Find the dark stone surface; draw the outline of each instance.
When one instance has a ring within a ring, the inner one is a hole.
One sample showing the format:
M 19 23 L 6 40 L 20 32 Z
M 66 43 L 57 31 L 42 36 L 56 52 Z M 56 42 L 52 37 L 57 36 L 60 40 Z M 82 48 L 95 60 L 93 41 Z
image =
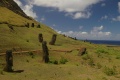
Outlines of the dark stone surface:
M 41 32 L 38 36 L 39 42 L 43 42 L 43 37 Z
M 41 28 L 41 25 L 39 24 L 38 23 L 37 28 Z
M 50 45 L 54 45 L 55 44 L 57 35 L 55 34 L 53 34 L 51 41 L 49 43 Z
M 0 6 L 8 8 L 10 10 L 11 10 L 17 14 L 22 16 L 26 18 L 31 20 L 31 18 L 25 14 L 21 8 L 20 8 L 16 2 L 13 1 L 15 0 L 0 0 Z
M 46 63 L 50 62 L 49 61 L 49 54 L 48 50 L 47 43 L 48 42 L 44 41 L 42 43 L 43 55 L 43 61 Z
M 79 56 L 81 56 L 87 53 L 86 50 L 86 48 L 83 48 L 79 49 L 78 57 Z
M 12 68 L 13 64 L 13 61 L 12 50 L 7 50 L 6 53 L 6 66 L 4 67 L 4 71 L 9 72 L 13 72 Z
M 34 27 L 34 23 L 33 24 L 32 22 L 31 27 Z

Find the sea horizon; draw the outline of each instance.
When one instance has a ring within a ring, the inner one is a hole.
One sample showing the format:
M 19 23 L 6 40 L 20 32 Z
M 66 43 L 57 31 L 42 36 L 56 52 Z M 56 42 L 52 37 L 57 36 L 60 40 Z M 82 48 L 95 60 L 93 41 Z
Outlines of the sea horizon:
M 96 44 L 100 44 L 111 45 L 119 45 L 120 47 L 120 40 L 89 40 L 85 39 L 87 40 L 79 39 L 85 41 Z

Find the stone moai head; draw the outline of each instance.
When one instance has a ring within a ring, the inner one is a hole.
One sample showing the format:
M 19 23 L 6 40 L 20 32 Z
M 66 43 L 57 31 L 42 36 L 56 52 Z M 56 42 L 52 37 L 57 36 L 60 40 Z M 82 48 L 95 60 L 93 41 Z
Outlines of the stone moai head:
M 43 42 L 43 37 L 41 32 L 38 37 L 39 41 L 39 42 Z
M 32 22 L 31 27 L 34 27 L 34 23 L 33 24 Z
M 38 23 L 37 28 L 41 28 L 40 23 L 39 25 Z
M 53 34 L 51 41 L 49 44 L 52 45 L 54 45 L 56 40 L 57 35 L 55 34 Z

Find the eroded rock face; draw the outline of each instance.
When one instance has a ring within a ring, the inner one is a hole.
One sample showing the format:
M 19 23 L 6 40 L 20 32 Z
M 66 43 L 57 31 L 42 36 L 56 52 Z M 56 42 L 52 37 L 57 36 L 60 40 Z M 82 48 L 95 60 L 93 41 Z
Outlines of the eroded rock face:
M 1 7 L 5 7 L 20 15 L 28 19 L 32 19 L 29 17 L 28 17 L 18 5 L 18 4 L 13 1 L 15 0 L 0 0 L 0 5 Z
M 87 53 L 86 50 L 86 48 L 83 48 L 79 49 L 78 57 L 79 56 L 81 56 Z
M 13 70 L 12 71 L 13 61 L 12 50 L 7 50 L 6 53 L 6 66 L 4 67 L 4 71 L 8 72 L 12 72 Z

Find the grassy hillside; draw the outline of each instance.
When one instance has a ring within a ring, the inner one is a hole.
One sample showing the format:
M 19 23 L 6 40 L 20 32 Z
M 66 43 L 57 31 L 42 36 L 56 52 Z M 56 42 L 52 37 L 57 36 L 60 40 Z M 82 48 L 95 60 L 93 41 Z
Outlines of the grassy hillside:
M 3 71 L 3 66 L 4 68 L 5 62 L 4 55 L 0 57 L 0 79 L 3 80 L 120 80 L 120 47 L 106 47 L 106 45 L 102 45 L 90 44 L 89 42 L 85 42 L 77 40 L 74 40 L 70 38 L 64 36 L 57 33 L 53 30 L 47 26 L 41 23 L 36 22 L 35 20 L 29 20 L 25 18 L 24 18 L 17 14 L 3 7 L 0 7 L 0 24 L 1 22 L 0 26 L 0 54 L 4 52 L 8 49 L 12 49 L 14 51 L 19 51 L 17 52 L 23 51 L 38 50 L 35 52 L 27 52 L 26 54 L 22 53 L 18 54 L 13 54 L 14 59 L 14 67 L 13 65 L 14 71 L 20 70 L 24 71 L 20 73 L 15 72 L 13 73 L 8 73 Z M 50 63 L 46 64 L 42 62 L 42 52 L 41 43 L 39 43 L 38 38 L 38 34 L 42 32 L 44 40 L 47 41 L 49 50 Z M 82 56 L 77 56 L 77 55 L 79 51 L 77 50 L 83 47 L 87 47 L 87 54 L 86 54 Z M 49 43 L 51 39 L 53 34 L 57 34 L 57 39 L 55 45 L 49 45 Z M 25 27 L 26 22 L 27 23 L 35 23 L 35 28 L 31 27 L 29 28 Z M 8 26 L 8 24 L 12 24 L 14 30 L 11 30 Z M 41 28 L 37 28 L 37 24 L 41 24 Z M 54 64 L 55 61 L 59 62 L 57 63 L 59 64 Z M 31 56 L 30 53 L 34 53 Z M 64 64 L 62 63 L 67 62 Z M 8 22 L 7 23 L 7 24 L 4 23 Z
M 2 23 L 4 23 L 0 25 L 0 37 L 1 35 L 0 42 L 0 46 L 1 50 L 3 49 L 22 48 L 24 50 L 37 49 L 41 49 L 41 43 L 38 42 L 38 34 L 40 33 L 44 34 L 43 35 L 44 40 L 48 42 L 49 43 L 51 39 L 53 34 L 57 34 L 57 40 L 55 46 L 50 46 L 56 49 L 59 48 L 57 49 L 61 48 L 71 50 L 71 47 L 74 48 L 78 48 L 82 46 L 84 46 L 79 44 L 82 44 L 78 41 L 76 41 L 66 37 L 63 37 L 63 35 L 58 34 L 53 30 L 47 26 L 43 24 L 40 23 L 41 27 L 42 28 L 37 28 L 37 26 L 39 23 L 34 20 L 29 20 L 11 11 L 6 8 L 2 7 L 0 7 L 0 16 L 1 20 L 0 18 L 0 23 Z M 27 23 L 30 23 L 30 27 L 32 22 L 33 23 L 35 23 L 35 27 L 34 28 L 32 27 L 29 28 L 25 27 L 26 22 Z M 10 24 L 14 25 L 13 28 L 15 30 L 11 30 L 8 26 L 8 24 L 4 24 L 5 23 L 3 22 L 6 22 Z M 70 46 L 72 45 L 71 44 L 76 46 L 77 47 Z M 6 13 L 8 14 L 3 14 Z M 79 45 L 80 45 L 79 47 L 78 45 Z M 76 45 L 77 44 L 77 46 Z

